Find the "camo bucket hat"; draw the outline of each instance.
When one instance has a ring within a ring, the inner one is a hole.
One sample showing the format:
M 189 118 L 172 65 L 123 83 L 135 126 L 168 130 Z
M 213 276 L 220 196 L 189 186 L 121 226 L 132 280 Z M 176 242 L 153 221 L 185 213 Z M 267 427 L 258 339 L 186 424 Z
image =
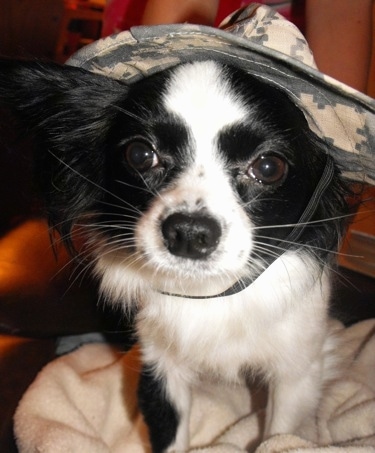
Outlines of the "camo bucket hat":
M 296 27 L 270 8 L 263 5 L 253 4 L 232 14 L 222 25 L 220 29 L 204 26 L 184 24 L 134 27 L 127 31 L 99 40 L 77 52 L 67 64 L 105 75 L 131 84 L 141 79 L 179 64 L 194 61 L 213 60 L 237 67 L 287 93 L 291 100 L 302 109 L 311 129 L 327 143 L 327 151 L 341 170 L 344 177 L 351 181 L 375 185 L 375 100 L 318 71 L 306 40 Z

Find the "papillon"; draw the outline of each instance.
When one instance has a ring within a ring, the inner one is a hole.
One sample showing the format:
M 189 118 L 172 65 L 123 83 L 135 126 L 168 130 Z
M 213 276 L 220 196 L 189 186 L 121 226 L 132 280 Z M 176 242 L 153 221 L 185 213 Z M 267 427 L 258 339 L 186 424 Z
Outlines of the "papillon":
M 69 249 L 84 254 L 98 280 L 103 298 L 135 316 L 135 331 L 142 353 L 143 366 L 139 384 L 139 405 L 148 426 L 153 452 L 186 451 L 189 447 L 189 423 L 192 388 L 208 381 L 238 385 L 260 375 L 269 386 L 264 438 L 279 433 L 292 433 L 317 409 L 324 384 L 336 367 L 335 338 L 328 326 L 332 256 L 343 233 L 347 190 L 322 140 L 310 130 L 304 115 L 286 93 L 236 68 L 212 61 L 186 62 L 130 84 L 76 68 L 45 63 L 2 60 L 0 66 L 0 101 L 15 115 L 24 134 L 32 135 L 35 151 L 36 178 L 42 190 L 49 220 Z M 79 236 L 79 252 L 75 235 Z

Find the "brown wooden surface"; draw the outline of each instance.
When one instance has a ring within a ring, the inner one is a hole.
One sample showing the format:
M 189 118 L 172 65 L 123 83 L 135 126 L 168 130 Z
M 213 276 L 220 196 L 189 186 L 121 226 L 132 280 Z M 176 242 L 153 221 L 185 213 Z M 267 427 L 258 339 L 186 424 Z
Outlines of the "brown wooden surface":
M 11 56 L 40 57 L 45 58 L 52 58 L 54 53 L 59 30 L 59 25 L 62 12 L 63 0 L 0 0 L 0 54 Z

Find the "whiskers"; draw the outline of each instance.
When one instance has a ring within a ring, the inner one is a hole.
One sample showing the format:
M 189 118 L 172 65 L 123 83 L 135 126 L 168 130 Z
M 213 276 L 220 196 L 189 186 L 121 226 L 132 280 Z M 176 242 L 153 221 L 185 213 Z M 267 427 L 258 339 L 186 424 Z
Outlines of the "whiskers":
M 266 229 L 290 228 L 300 227 L 303 228 L 307 226 L 314 226 L 323 225 L 328 222 L 332 222 L 342 220 L 349 219 L 354 217 L 355 213 L 351 213 L 322 219 L 306 221 L 307 222 L 299 222 L 284 224 L 274 224 L 270 225 L 258 226 L 253 227 L 255 231 Z
M 122 256 L 135 256 L 134 251 L 135 247 L 134 238 L 134 228 L 136 217 L 130 216 L 123 216 L 123 218 L 117 214 L 117 218 L 116 222 L 108 220 L 99 220 L 105 214 L 93 213 L 86 213 L 75 218 L 71 218 L 65 221 L 74 225 L 67 235 L 61 235 L 51 232 L 52 241 L 51 246 L 58 255 L 58 249 L 61 245 L 65 245 L 69 242 L 73 244 L 73 251 L 71 250 L 71 258 L 59 269 L 58 274 L 69 270 L 69 278 L 70 284 L 67 290 L 68 292 L 74 284 L 80 284 L 87 276 L 91 274 L 99 257 L 111 256 L 115 257 Z M 54 228 L 58 230 L 60 225 L 55 225 Z
M 143 118 L 139 115 L 135 114 L 135 113 L 123 108 L 118 105 L 114 104 L 111 104 L 111 107 L 120 112 L 124 114 L 128 117 L 133 119 L 142 124 L 147 125 L 148 120 L 145 118 Z
M 81 179 L 93 187 L 99 190 L 99 191 L 108 195 L 112 198 L 119 201 L 121 205 L 119 205 L 122 209 L 126 207 L 138 215 L 142 214 L 140 210 L 135 207 L 135 206 L 113 192 L 109 190 L 87 177 L 67 163 L 50 150 L 49 149 L 49 153 L 60 163 L 67 169 L 73 173 Z M 106 204 L 111 204 L 103 200 L 100 200 L 101 203 Z
M 341 238 L 339 225 L 346 220 L 352 219 L 355 214 L 349 213 L 336 216 L 302 222 L 253 226 L 253 249 L 247 263 L 247 277 L 242 278 L 244 287 L 251 280 L 262 274 L 273 262 L 290 250 L 305 256 L 314 256 L 314 260 L 322 270 L 325 268 L 337 273 L 337 266 L 333 265 L 331 258 L 345 255 L 338 246 Z M 306 235 L 300 237 L 298 230 L 302 233 L 306 232 Z M 291 231 L 297 231 L 297 234 L 291 234 Z M 309 231 L 310 227 L 315 230 Z M 333 233 L 336 229 L 338 234 Z

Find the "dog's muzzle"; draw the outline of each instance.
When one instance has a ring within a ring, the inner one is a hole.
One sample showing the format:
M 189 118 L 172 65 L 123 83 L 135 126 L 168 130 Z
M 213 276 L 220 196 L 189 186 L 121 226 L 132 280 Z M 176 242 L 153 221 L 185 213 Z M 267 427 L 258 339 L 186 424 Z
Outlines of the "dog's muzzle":
M 173 255 L 196 259 L 207 257 L 216 249 L 221 236 L 221 227 L 215 219 L 206 215 L 198 215 L 192 216 L 174 213 L 163 222 L 162 231 L 168 249 Z M 301 216 L 287 238 L 280 243 L 280 249 L 285 248 L 286 242 L 291 244 L 299 239 L 303 232 L 306 226 L 312 218 L 323 195 L 333 178 L 335 171 L 334 163 L 331 157 L 327 156 L 325 168 L 315 189 Z M 207 296 L 194 296 L 182 294 L 178 294 L 159 291 L 160 293 L 171 296 L 195 299 L 205 299 L 230 296 L 239 293 L 251 285 L 264 271 L 259 271 L 259 273 L 241 279 L 233 284 L 230 288 L 219 294 Z M 272 255 L 272 260 L 267 264 L 269 265 L 278 258 Z

